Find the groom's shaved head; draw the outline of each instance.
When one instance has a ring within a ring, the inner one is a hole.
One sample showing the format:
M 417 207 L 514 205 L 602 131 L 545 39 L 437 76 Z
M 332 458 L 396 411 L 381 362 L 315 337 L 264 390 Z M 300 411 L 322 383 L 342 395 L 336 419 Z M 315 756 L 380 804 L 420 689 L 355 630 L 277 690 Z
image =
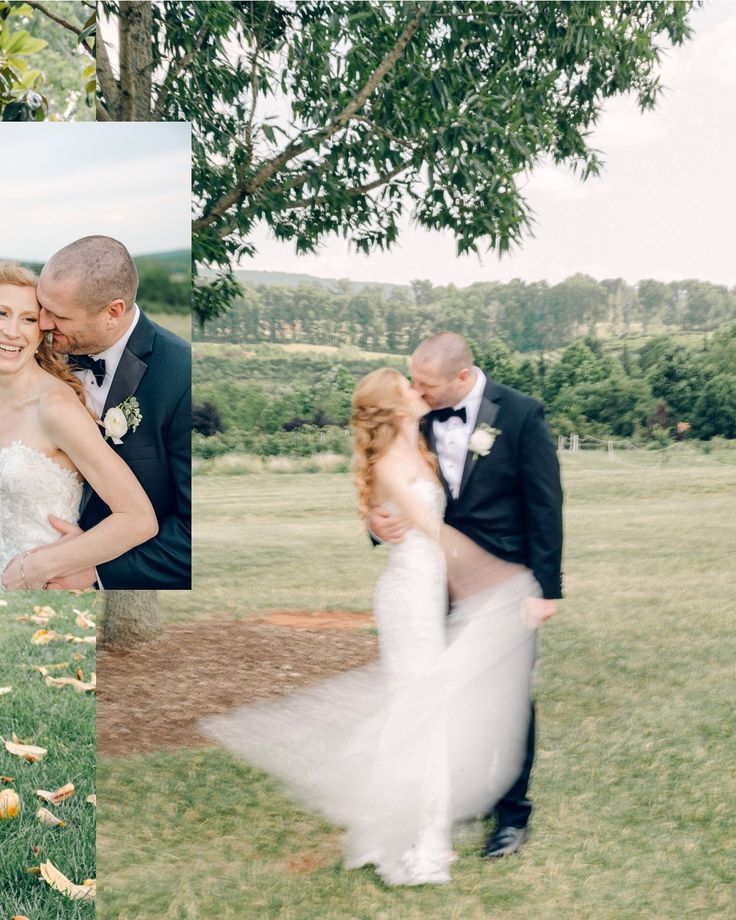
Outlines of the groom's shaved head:
M 47 281 L 74 283 L 74 298 L 77 304 L 92 313 L 98 312 L 113 301 L 123 300 L 126 312 L 132 310 L 138 287 L 138 275 L 136 267 L 125 245 L 110 237 L 97 235 L 78 239 L 55 253 L 43 267 L 43 276 Z
M 424 366 L 431 365 L 436 372 L 447 379 L 456 377 L 462 370 L 473 367 L 473 357 L 470 349 L 463 337 L 456 333 L 448 331 L 444 331 L 435 334 L 422 342 L 413 353 L 413 361 Z
M 432 409 L 439 409 L 458 404 L 472 388 L 476 378 L 471 351 L 464 339 L 455 332 L 443 331 L 432 336 L 421 343 L 413 353 L 410 364 L 413 387 L 424 399 Z

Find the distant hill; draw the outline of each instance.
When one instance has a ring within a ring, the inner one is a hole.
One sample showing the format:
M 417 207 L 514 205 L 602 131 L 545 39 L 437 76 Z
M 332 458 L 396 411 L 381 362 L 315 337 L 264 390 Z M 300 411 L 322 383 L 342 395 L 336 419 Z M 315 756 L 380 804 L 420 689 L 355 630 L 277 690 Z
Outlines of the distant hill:
M 132 256 L 139 270 L 144 266 L 156 265 L 172 273 L 182 273 L 191 274 L 191 250 L 175 250 L 161 252 L 141 254 Z M 19 258 L 0 255 L 0 261 L 5 260 L 18 262 L 39 273 L 44 265 L 44 261 L 31 261 Z
M 367 288 L 378 289 L 387 292 L 401 288 L 410 289 L 405 285 L 376 282 L 361 282 L 344 279 L 324 278 L 304 273 L 293 273 L 269 271 L 243 270 L 237 270 L 235 273 L 238 281 L 252 285 L 261 285 L 295 287 L 301 284 L 307 284 L 326 288 L 333 291 L 339 290 L 342 285 L 349 284 L 348 291 L 357 292 Z
M 143 265 L 156 264 L 173 272 L 182 272 L 188 275 L 191 273 L 191 254 L 190 250 L 176 250 L 132 256 L 139 270 Z

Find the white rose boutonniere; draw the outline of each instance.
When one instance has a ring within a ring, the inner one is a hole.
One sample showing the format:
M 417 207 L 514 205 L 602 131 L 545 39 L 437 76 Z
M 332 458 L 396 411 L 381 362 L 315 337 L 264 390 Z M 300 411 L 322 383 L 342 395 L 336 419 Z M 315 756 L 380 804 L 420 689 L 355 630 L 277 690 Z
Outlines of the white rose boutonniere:
M 100 424 L 104 429 L 104 435 L 105 441 L 109 438 L 116 444 L 121 444 L 124 436 L 130 431 L 135 431 L 139 425 L 143 417 L 136 397 L 130 396 L 117 406 L 109 408 Z
M 468 449 L 473 453 L 473 463 L 477 460 L 479 456 L 485 457 L 489 454 L 495 442 L 496 438 L 502 434 L 501 430 L 490 426 L 486 424 L 480 424 L 473 432 L 469 440 Z

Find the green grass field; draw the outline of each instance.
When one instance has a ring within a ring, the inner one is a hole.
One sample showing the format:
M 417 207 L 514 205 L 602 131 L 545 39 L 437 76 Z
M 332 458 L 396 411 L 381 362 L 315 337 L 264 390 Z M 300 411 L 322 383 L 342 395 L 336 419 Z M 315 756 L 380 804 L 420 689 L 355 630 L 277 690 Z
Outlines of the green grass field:
M 75 884 L 95 876 L 95 806 L 84 800 L 95 791 L 95 694 L 79 694 L 69 687 L 47 687 L 43 676 L 32 666 L 67 663 L 49 673 L 55 677 L 74 677 L 77 668 L 81 668 L 87 681 L 95 668 L 95 646 L 57 641 L 44 645 L 32 645 L 30 640 L 39 625 L 29 622 L 17 622 L 16 617 L 33 614 L 33 605 L 51 605 L 56 612 L 47 629 L 79 636 L 95 634 L 76 625 L 73 609 L 90 610 L 94 595 L 74 597 L 56 592 L 13 592 L 0 596 L 0 687 L 13 687 L 11 692 L 0 696 L 0 737 L 10 741 L 14 732 L 21 741 L 46 748 L 48 752 L 42 762 L 30 763 L 11 755 L 0 741 L 0 775 L 14 778 L 11 784 L 0 782 L 0 789 L 15 789 L 22 802 L 21 814 L 13 820 L 0 821 L 0 917 L 9 919 L 16 915 L 25 915 L 33 920 L 84 920 L 95 916 L 94 903 L 71 901 L 25 870 L 49 860 Z M 63 827 L 50 827 L 39 823 L 35 816 L 41 802 L 36 795 L 36 789 L 53 791 L 72 781 L 76 794 L 59 805 L 45 806 L 67 824 Z
M 255 920 L 597 920 L 724 920 L 736 916 L 733 760 L 734 617 L 736 601 L 733 555 L 736 508 L 736 466 L 726 458 L 626 453 L 609 462 L 604 454 L 563 456 L 566 501 L 566 596 L 555 619 L 543 628 L 535 681 L 541 730 L 532 790 L 535 807 L 531 840 L 520 855 L 494 864 L 482 864 L 473 838 L 460 840 L 452 883 L 441 888 L 387 889 L 370 870 L 341 872 L 337 832 L 294 807 L 271 779 L 220 751 L 188 751 L 101 760 L 99 765 L 101 916 L 104 920 L 251 918 Z M 195 478 L 197 591 L 164 597 L 168 620 L 202 617 L 227 621 L 273 608 L 366 610 L 384 551 L 370 549 L 354 514 L 347 474 L 254 474 Z
M 160 325 L 179 336 L 187 341 L 191 342 L 192 338 L 192 319 L 189 314 L 161 313 L 153 313 L 150 318 Z

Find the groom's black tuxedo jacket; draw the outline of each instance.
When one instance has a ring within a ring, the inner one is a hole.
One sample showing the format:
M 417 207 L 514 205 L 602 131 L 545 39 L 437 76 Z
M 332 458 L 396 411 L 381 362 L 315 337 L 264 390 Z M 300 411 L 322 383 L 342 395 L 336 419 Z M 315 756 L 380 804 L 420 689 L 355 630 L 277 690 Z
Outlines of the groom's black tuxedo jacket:
M 507 386 L 488 380 L 474 428 L 484 423 L 501 431 L 488 455 L 474 460 L 471 452 L 467 454 L 458 499 L 454 499 L 443 479 L 447 497 L 446 522 L 498 557 L 511 562 L 524 564 L 532 570 L 546 598 L 561 598 L 562 508 L 562 493 L 557 455 L 545 421 L 542 403 Z M 431 450 L 436 450 L 430 414 L 423 425 L 423 432 Z
M 191 585 L 191 349 L 188 343 L 154 323 L 141 313 L 116 370 L 103 413 L 135 394 L 143 417 L 136 431 L 128 431 L 119 445 L 107 441 L 134 472 L 154 507 L 159 527 L 157 536 L 117 558 L 97 567 L 102 586 L 106 589 L 189 589 Z M 108 515 L 111 509 L 86 486 L 79 525 L 86 531 Z

